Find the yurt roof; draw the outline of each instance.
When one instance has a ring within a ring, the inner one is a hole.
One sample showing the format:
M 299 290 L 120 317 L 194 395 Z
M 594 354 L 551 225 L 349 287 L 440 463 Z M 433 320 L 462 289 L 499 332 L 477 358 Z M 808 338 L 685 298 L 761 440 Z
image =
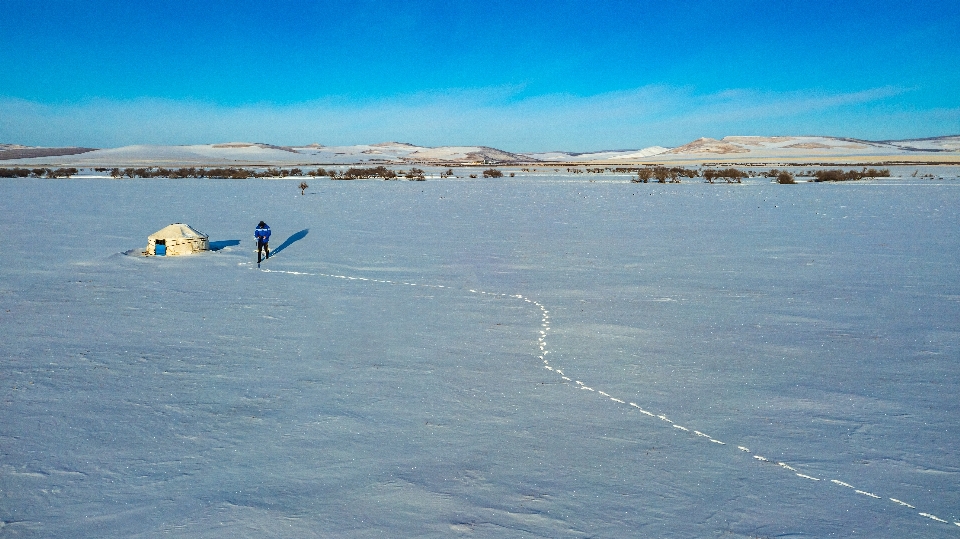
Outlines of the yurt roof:
M 148 240 L 164 239 L 175 239 L 182 238 L 186 239 L 201 238 L 207 238 L 207 235 L 200 232 L 194 229 L 189 225 L 181 223 L 174 223 L 148 236 Z

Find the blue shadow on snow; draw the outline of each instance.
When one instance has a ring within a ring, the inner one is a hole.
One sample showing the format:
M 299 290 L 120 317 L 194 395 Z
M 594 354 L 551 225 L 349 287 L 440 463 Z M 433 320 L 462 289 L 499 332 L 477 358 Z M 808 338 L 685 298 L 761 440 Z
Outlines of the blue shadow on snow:
M 271 250 L 271 256 L 272 256 L 280 252 L 293 243 L 302 239 L 309 233 L 309 229 L 304 229 L 300 231 L 293 234 L 286 239 L 281 245 L 276 248 Z
M 220 241 L 209 241 L 209 249 L 212 251 L 218 251 L 226 247 L 235 246 L 240 244 L 240 240 L 224 240 Z

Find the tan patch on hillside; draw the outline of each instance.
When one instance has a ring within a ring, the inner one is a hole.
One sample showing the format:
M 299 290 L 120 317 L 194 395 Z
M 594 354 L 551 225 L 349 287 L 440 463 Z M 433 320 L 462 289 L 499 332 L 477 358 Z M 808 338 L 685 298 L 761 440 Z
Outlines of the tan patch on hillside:
M 710 138 L 701 138 L 692 142 L 664 153 L 672 154 L 699 153 L 728 154 L 737 153 L 749 153 L 750 150 L 731 143 Z
M 804 143 L 798 143 L 785 146 L 783 147 L 785 148 L 810 149 L 825 149 L 837 147 L 820 143 L 812 142 L 806 142 Z
M 729 136 L 723 138 L 722 141 L 730 142 L 735 144 L 739 144 L 755 146 L 759 146 L 763 144 L 787 142 L 794 139 L 794 137 L 772 137 L 750 136 Z
M 369 146 L 376 147 L 397 147 L 395 146 L 414 148 L 418 148 L 418 146 L 409 143 L 388 141 L 389 142 L 384 142 L 372 144 Z
M 847 148 L 850 149 L 859 149 L 868 148 L 868 146 L 866 145 L 854 143 L 840 144 L 833 144 L 833 145 L 814 142 L 807 142 L 803 143 L 799 143 L 785 146 L 783 148 L 817 149 Z

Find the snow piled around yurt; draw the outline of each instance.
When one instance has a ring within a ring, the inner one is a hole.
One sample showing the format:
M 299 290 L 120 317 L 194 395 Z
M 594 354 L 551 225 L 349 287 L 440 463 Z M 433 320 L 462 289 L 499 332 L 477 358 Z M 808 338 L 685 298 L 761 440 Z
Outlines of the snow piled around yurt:
M 174 223 L 148 236 L 148 242 L 144 254 L 148 256 L 157 255 L 157 245 L 164 246 L 160 253 L 168 256 L 174 256 L 190 254 L 197 252 L 209 250 L 209 243 L 208 236 L 183 223 Z

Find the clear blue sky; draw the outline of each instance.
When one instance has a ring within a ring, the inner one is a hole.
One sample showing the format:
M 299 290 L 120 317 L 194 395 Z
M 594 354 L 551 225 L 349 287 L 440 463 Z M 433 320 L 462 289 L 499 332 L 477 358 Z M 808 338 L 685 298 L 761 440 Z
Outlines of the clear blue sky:
M 425 145 L 482 144 L 517 150 L 637 148 L 655 144 L 676 146 L 699 136 L 820 134 L 879 139 L 960 134 L 960 3 L 956 1 L 631 1 L 347 1 L 46 1 L 0 0 L 0 142 L 42 145 L 68 144 L 102 146 L 141 143 L 174 144 L 248 140 L 285 144 L 307 143 L 342 144 L 402 140 Z

